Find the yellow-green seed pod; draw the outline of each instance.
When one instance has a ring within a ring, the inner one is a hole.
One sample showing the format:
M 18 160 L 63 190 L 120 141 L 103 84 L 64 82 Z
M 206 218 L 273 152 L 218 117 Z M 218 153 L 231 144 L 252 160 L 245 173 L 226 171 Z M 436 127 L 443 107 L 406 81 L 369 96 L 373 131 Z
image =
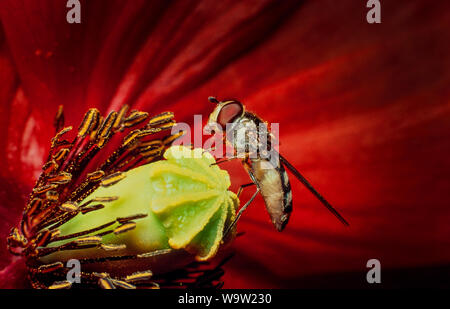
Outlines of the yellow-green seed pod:
M 86 249 L 66 250 L 50 254 L 41 260 L 46 263 L 67 260 L 73 258 L 79 259 L 137 255 L 154 252 L 158 250 L 171 249 L 178 252 L 183 251 L 199 260 L 208 260 L 214 256 L 223 242 L 223 234 L 229 224 L 234 220 L 239 201 L 236 195 L 229 190 L 230 180 L 228 173 L 217 166 L 213 157 L 202 149 L 191 149 L 181 146 L 173 146 L 164 153 L 164 160 L 138 167 L 120 175 L 121 180 L 110 186 L 101 186 L 78 205 L 82 208 L 91 207 L 96 210 L 83 213 L 80 211 L 75 217 L 59 227 L 60 232 L 58 237 L 62 238 L 66 235 L 70 235 L 105 225 L 103 229 L 97 230 L 80 238 L 88 236 L 101 236 L 101 245 Z M 74 239 L 56 241 L 51 246 L 60 246 L 74 241 Z M 106 197 L 119 197 L 116 199 L 103 199 Z M 101 204 L 105 207 L 96 206 Z

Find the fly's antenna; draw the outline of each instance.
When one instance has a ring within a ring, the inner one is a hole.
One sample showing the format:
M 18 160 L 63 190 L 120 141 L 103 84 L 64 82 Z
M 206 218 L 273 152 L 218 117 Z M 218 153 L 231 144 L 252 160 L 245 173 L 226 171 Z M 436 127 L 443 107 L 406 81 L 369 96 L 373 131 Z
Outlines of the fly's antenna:
M 215 97 L 211 96 L 210 97 L 209 95 L 208 100 L 212 103 L 218 104 L 219 102 Z

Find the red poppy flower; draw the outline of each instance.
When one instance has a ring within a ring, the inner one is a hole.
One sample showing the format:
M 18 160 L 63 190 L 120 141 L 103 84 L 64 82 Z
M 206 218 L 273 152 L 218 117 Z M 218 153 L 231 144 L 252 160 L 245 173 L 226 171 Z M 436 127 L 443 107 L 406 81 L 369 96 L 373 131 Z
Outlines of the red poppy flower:
M 278 234 L 269 222 L 260 196 L 237 225 L 246 234 L 234 241 L 235 255 L 225 267 L 225 287 L 278 287 L 365 286 L 366 261 L 373 258 L 380 260 L 383 269 L 406 269 L 405 274 L 417 273 L 418 267 L 447 270 L 450 263 L 449 155 L 450 119 L 449 85 L 450 45 L 446 39 L 449 29 L 449 5 L 423 1 L 382 1 L 382 24 L 367 24 L 367 9 L 361 1 L 260 1 L 81 1 L 82 24 L 67 24 L 65 1 L 31 1 L 3 0 L 0 5 L 2 29 L 0 35 L 0 221 L 0 286 L 5 287 L 26 287 L 26 272 L 23 261 L 7 253 L 5 238 L 19 219 L 29 193 L 40 171 L 53 132 L 52 121 L 58 105 L 64 104 L 67 123 L 77 125 L 87 108 L 96 107 L 104 114 L 125 104 L 150 113 L 173 110 L 178 121 L 192 123 L 194 114 L 208 115 L 213 108 L 206 97 L 236 98 L 268 122 L 280 122 L 281 152 L 325 195 L 350 223 L 348 228 L 341 225 L 292 177 L 294 212 L 284 232 Z M 234 188 L 249 181 L 238 161 L 223 165 L 229 168 Z M 246 192 L 241 200 L 248 198 L 251 192 Z

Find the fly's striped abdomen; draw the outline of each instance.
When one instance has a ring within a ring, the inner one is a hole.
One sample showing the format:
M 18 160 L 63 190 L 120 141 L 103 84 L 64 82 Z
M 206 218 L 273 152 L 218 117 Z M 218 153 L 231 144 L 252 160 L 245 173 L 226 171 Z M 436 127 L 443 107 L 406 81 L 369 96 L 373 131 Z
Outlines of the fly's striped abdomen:
M 292 194 L 289 179 L 283 165 L 274 166 L 271 161 L 263 159 L 256 159 L 251 162 L 252 171 L 256 179 L 272 222 L 278 231 L 282 231 L 288 222 L 292 208 Z

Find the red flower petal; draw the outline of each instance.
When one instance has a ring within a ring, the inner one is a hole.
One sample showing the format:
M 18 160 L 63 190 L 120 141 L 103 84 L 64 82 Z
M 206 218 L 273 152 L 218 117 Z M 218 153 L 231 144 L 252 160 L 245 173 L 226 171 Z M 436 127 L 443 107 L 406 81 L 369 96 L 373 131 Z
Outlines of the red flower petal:
M 23 258 L 14 257 L 10 264 L 0 270 L 0 289 L 10 289 L 27 288 L 31 287 L 27 280 L 26 281 L 27 275 L 27 269 L 25 264 Z
M 4 0 L 0 6 L 9 48 L 20 76 L 26 100 L 20 99 L 14 77 L 0 93 L 16 99 L 14 104 L 30 102 L 36 124 L 31 131 L 36 141 L 50 137 L 50 125 L 57 105 L 65 104 L 69 122 L 76 126 L 86 107 L 98 106 L 104 112 L 125 103 L 150 111 L 175 110 L 178 120 L 191 120 L 194 113 L 207 114 L 212 109 L 206 98 L 213 94 L 219 98 L 236 97 L 266 120 L 280 123 L 281 151 L 342 213 L 352 226 L 343 228 L 292 176 L 295 209 L 286 231 L 279 234 L 271 227 L 261 199 L 251 206 L 239 224 L 239 229 L 248 232 L 233 245 L 238 253 L 226 268 L 226 287 L 254 287 L 301 286 L 305 277 L 311 275 L 364 270 L 367 259 L 378 258 L 384 267 L 414 267 L 422 265 L 444 265 L 450 262 L 448 222 L 450 218 L 448 173 L 450 169 L 448 137 L 450 131 L 449 76 L 450 45 L 444 39 L 449 29 L 448 4 L 430 5 L 422 1 L 382 2 L 382 24 L 368 25 L 365 20 L 366 6 L 359 2 L 336 5 L 334 1 L 284 2 L 183 2 L 168 5 L 164 2 L 133 1 L 83 2 L 83 21 L 81 25 L 68 25 L 65 20 L 65 4 L 52 1 L 33 1 Z M 237 162 L 229 164 L 235 186 L 249 181 Z M 42 148 L 47 143 L 36 142 Z
M 289 287 L 301 286 L 307 275 L 353 271 L 364 272 L 366 261 L 377 257 L 385 268 L 427 265 L 448 265 L 450 259 L 448 222 L 450 218 L 448 203 L 450 183 L 446 176 L 450 168 L 448 139 L 450 130 L 449 74 L 448 68 L 450 45 L 442 41 L 443 29 L 449 30 L 445 10 L 417 2 L 405 4 L 383 3 L 383 24 L 375 26 L 364 24 L 361 14 L 348 14 L 358 11 L 358 4 L 321 11 L 323 3 L 310 2 L 304 6 L 275 39 L 229 68 L 220 78 L 223 82 L 235 76 L 236 72 L 250 72 L 243 76 L 242 85 L 253 85 L 245 89 L 235 85 L 220 92 L 239 93 L 244 102 L 268 121 L 280 122 L 281 150 L 344 215 L 351 224 L 350 228 L 341 227 L 297 181 L 293 180 L 294 210 L 291 221 L 284 233 L 277 235 L 264 230 L 260 222 L 268 219 L 261 204 L 253 206 L 242 221 L 239 228 L 248 232 L 234 243 L 239 253 L 231 263 L 237 267 L 237 271 L 228 271 L 226 281 L 232 287 L 269 287 L 275 285 Z M 272 57 L 281 69 L 266 78 L 262 72 L 253 72 L 249 67 L 259 70 L 254 62 L 268 63 Z M 246 269 L 245 265 L 255 265 L 247 274 L 237 275 Z M 212 80 L 211 85 L 220 83 Z M 252 277 L 255 272 L 262 274 Z
M 12 63 L 8 48 L 3 33 L 0 28 L 0 99 L 1 103 L 0 108 L 0 215 L 1 220 L 0 229 L 0 287 L 23 287 L 28 286 L 26 278 L 25 269 L 23 260 L 8 254 L 6 247 L 6 238 L 12 227 L 16 225 L 21 215 L 29 191 L 35 180 L 36 173 L 40 168 L 42 158 L 39 157 L 39 151 L 42 147 L 39 144 L 38 124 L 35 117 L 30 116 L 30 109 L 20 87 L 19 79 Z

